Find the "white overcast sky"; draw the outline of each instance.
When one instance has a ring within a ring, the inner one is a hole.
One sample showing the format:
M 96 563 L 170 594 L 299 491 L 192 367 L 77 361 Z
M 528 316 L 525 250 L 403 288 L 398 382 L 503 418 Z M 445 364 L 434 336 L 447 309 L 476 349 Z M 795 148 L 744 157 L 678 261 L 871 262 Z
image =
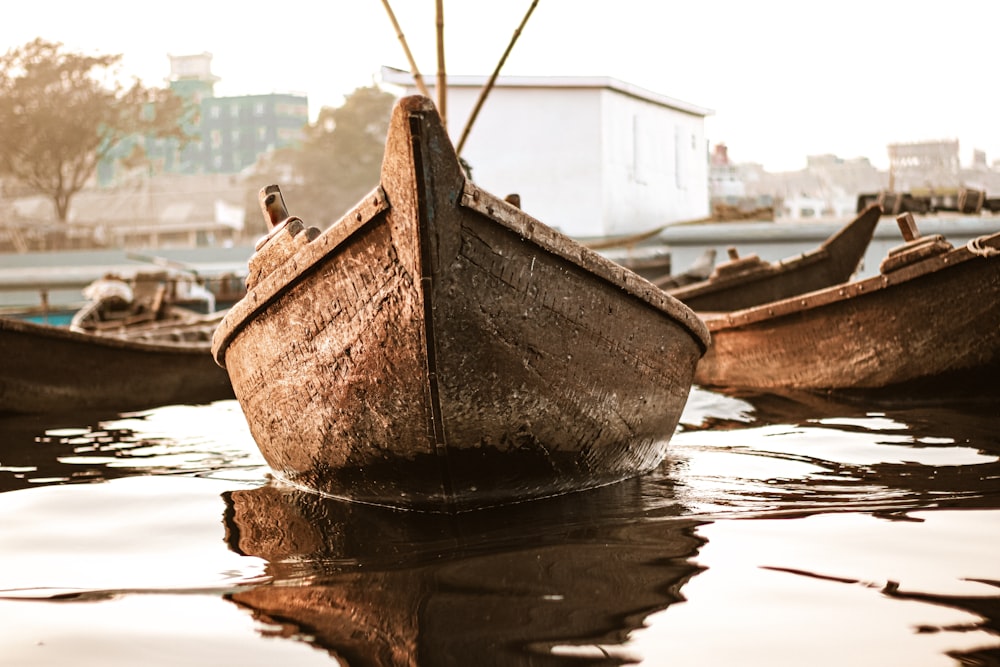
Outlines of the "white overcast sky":
M 998 64 L 1000 3 L 995 0 L 953 0 L 947 3 L 893 0 L 540 0 L 501 74 L 608 76 L 715 111 L 706 123 L 710 143 L 726 143 L 733 160 L 760 162 L 770 171 L 803 169 L 806 155 L 832 153 L 845 158 L 865 156 L 882 169 L 887 166 L 887 143 L 958 138 L 963 163 L 970 162 L 973 149 L 985 150 L 988 160 L 1000 159 Z M 322 106 L 337 106 L 354 88 L 371 84 L 383 65 L 409 68 L 381 0 L 174 0 L 159 3 L 130 0 L 35 0 L 4 4 L 4 19 L 0 24 L 0 45 L 5 51 L 39 37 L 85 53 L 123 54 L 123 70 L 151 85 L 163 85 L 170 69 L 167 56 L 211 52 L 219 96 L 294 91 L 308 94 L 312 115 Z M 444 0 L 445 68 L 451 74 L 489 75 L 494 68 L 532 0 Z M 436 71 L 434 0 L 389 0 L 423 75 L 433 77 Z

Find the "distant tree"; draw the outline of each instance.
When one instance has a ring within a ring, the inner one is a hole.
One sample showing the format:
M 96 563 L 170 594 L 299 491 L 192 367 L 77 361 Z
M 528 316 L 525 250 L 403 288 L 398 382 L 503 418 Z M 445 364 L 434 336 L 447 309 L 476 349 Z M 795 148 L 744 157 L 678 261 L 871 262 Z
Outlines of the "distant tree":
M 0 57 L 0 163 L 0 174 L 51 198 L 60 221 L 66 222 L 72 197 L 80 191 L 94 175 L 99 161 L 114 155 L 114 149 L 126 138 L 141 135 L 153 137 L 174 137 L 182 143 L 188 140 L 180 122 L 188 112 L 182 99 L 167 90 L 146 88 L 137 80 L 127 88 L 114 77 L 122 55 L 91 56 L 63 51 L 62 44 L 37 39 Z M 128 156 L 136 160 L 134 152 Z
M 258 173 L 258 178 L 265 176 L 281 186 L 291 214 L 301 217 L 309 225 L 325 227 L 334 222 L 379 183 L 382 157 L 392 108 L 396 97 L 374 86 L 359 88 L 345 98 L 344 104 L 338 108 L 325 107 L 321 109 L 315 122 L 306 127 L 302 144 L 296 149 L 286 149 L 274 155 Z

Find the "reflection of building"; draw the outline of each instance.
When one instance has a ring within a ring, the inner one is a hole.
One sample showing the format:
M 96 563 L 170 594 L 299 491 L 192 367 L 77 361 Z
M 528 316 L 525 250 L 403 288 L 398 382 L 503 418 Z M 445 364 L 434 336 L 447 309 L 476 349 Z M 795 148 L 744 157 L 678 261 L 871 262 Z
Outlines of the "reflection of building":
M 276 149 L 294 145 L 301 140 L 303 130 L 308 122 L 308 103 L 306 95 L 283 93 L 222 97 L 214 96 L 214 85 L 219 79 L 211 73 L 211 53 L 170 57 L 171 69 L 169 84 L 172 91 L 186 100 L 197 112 L 187 123 L 186 129 L 193 140 L 182 148 L 176 140 L 145 137 L 123 142 L 111 160 L 99 166 L 98 182 L 103 185 L 122 182 L 130 177 L 130 167 L 145 176 L 160 173 L 189 174 L 236 174 L 255 163 L 260 155 Z M 131 154 L 145 158 L 123 164 L 116 161 Z

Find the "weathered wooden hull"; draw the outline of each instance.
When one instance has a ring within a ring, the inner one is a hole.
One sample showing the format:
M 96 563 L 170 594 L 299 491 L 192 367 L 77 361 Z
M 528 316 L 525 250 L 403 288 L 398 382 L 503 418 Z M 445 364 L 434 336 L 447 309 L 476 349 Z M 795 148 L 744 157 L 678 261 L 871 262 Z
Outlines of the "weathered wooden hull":
M 814 250 L 776 262 L 762 262 L 755 256 L 748 257 L 717 265 L 713 274 L 707 280 L 674 288 L 667 288 L 668 293 L 698 312 L 729 312 L 791 297 L 846 282 L 854 274 L 865 253 L 881 216 L 881 207 L 874 205 L 864 210 L 856 218 Z
M 281 253 L 282 243 L 291 243 L 286 257 L 251 262 L 251 287 L 216 331 L 213 349 L 219 363 L 226 366 L 256 442 L 274 471 L 292 483 L 330 495 L 379 504 L 450 511 L 539 497 L 606 484 L 650 470 L 661 460 L 688 396 L 695 366 L 708 341 L 702 322 L 688 309 L 636 275 L 569 240 L 514 207 L 467 182 L 433 105 L 421 97 L 398 102 L 390 126 L 380 187 L 318 238 L 272 238 L 257 254 Z
M 871 278 L 732 313 L 706 317 L 713 343 L 696 371 L 696 383 L 703 386 L 784 389 L 868 391 L 894 389 L 924 389 L 995 393 L 1000 361 L 1000 260 L 1000 234 L 982 240 L 978 251 L 964 246 Z
M 208 343 L 152 343 L 74 332 L 67 329 L 0 317 L 0 345 L 4 352 L 4 361 L 0 369 L 0 413 L 42 413 L 83 409 L 134 410 L 169 404 L 206 402 L 234 397 L 228 377 L 214 362 Z

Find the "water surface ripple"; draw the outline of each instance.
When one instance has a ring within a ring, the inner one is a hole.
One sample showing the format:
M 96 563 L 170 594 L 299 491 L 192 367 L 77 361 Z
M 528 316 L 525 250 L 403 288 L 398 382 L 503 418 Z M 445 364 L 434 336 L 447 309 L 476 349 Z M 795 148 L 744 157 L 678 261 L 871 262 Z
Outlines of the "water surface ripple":
M 272 480 L 234 400 L 199 406 L 171 406 L 133 414 L 77 414 L 0 418 L 0 665 L 472 665 L 880 665 L 1000 665 L 1000 401 L 864 402 L 802 396 L 726 395 L 695 388 L 667 458 L 653 474 L 594 491 L 453 516 L 401 512 L 320 498 Z

